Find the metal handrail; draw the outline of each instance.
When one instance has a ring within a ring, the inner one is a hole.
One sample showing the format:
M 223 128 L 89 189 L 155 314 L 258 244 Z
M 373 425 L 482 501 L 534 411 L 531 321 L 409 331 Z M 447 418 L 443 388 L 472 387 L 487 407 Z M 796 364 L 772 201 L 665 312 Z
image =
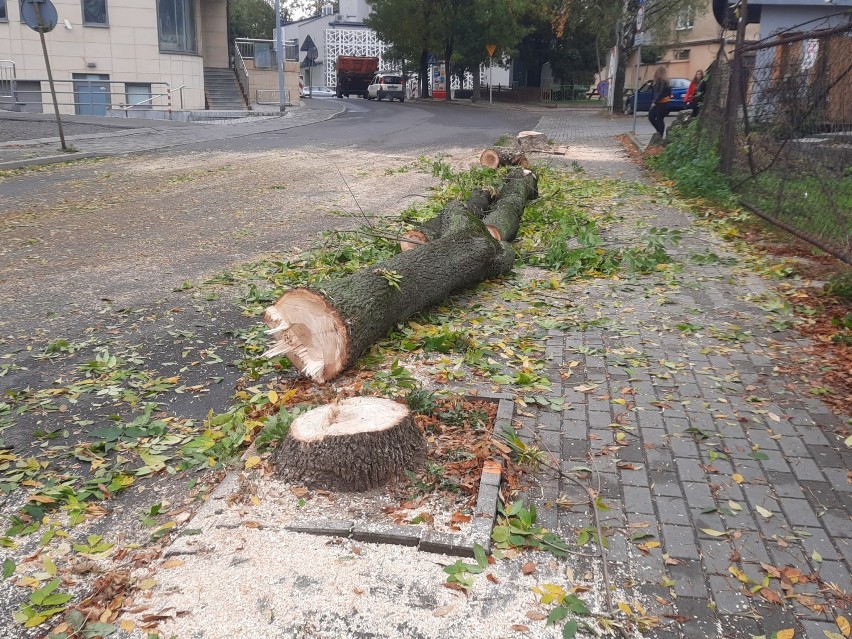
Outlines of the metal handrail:
M 279 105 L 279 89 L 256 89 L 255 101 L 261 105 Z M 285 89 L 285 104 L 288 106 L 292 106 L 289 89 Z
M 75 88 L 86 85 L 90 87 L 95 86 L 107 85 L 106 94 L 111 98 L 107 108 L 123 108 L 118 106 L 114 107 L 110 104 L 113 95 L 127 95 L 127 85 L 138 84 L 134 82 L 111 80 L 91 80 L 73 79 L 71 80 L 54 80 L 55 85 L 71 85 L 71 90 L 56 90 L 57 95 L 64 95 L 77 96 Z M 157 108 L 172 111 L 171 94 L 179 89 L 172 90 L 168 82 L 150 82 L 144 83 L 152 87 L 161 86 L 165 87 L 165 92 L 151 96 L 150 100 L 166 97 L 166 104 L 151 104 L 152 108 Z M 20 103 L 25 95 L 37 95 L 42 96 L 50 92 L 41 89 L 37 90 L 18 90 L 14 93 L 16 98 Z M 94 108 L 95 104 L 93 100 L 85 101 L 79 101 L 73 99 L 69 101 L 61 101 L 61 105 L 74 106 L 87 106 Z M 47 79 L 32 79 L 32 82 L 47 83 Z M 181 94 L 181 109 L 182 107 L 182 92 Z
M 0 60 L 0 98 L 10 98 L 13 105 L 16 101 L 16 70 L 14 61 L 10 60 Z M 4 93 L 3 86 L 8 86 L 8 93 Z M 12 72 L 8 72 L 9 68 Z
M 251 95 L 250 90 L 250 81 L 248 72 L 243 55 L 243 52 L 239 45 L 240 39 L 236 39 L 235 42 L 234 53 L 235 69 L 244 97 L 248 98 Z
M 273 58 L 275 55 L 275 40 L 266 39 L 236 38 L 234 42 L 235 59 L 238 53 L 243 60 L 255 60 L 255 48 L 256 44 L 269 44 Z M 298 61 L 298 39 L 283 40 L 285 61 Z M 274 59 L 271 61 L 274 66 Z

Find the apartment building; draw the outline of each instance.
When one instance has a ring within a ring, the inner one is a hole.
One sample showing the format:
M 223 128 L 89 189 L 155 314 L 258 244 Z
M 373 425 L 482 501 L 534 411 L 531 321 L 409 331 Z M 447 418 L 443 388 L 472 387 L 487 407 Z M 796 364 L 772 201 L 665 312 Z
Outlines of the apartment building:
M 228 23 L 227 0 L 52 0 L 58 15 L 58 24 L 45 37 L 61 110 L 65 113 L 99 115 L 134 104 L 136 109 L 205 109 L 204 67 L 229 68 Z M 46 67 L 38 34 L 21 20 L 19 0 L 0 0 L 0 84 L 0 99 L 14 72 L 17 108 L 34 112 L 51 111 Z

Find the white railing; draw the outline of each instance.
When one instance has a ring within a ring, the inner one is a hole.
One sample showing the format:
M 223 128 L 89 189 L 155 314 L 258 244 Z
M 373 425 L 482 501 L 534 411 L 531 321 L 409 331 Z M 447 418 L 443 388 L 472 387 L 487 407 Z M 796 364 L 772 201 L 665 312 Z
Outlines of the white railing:
M 74 105 L 76 113 L 83 115 L 104 115 L 108 109 L 125 109 L 136 105 L 128 105 L 128 88 L 139 83 L 107 80 L 55 80 L 54 84 L 61 105 Z M 172 90 L 168 82 L 152 82 L 144 84 L 151 87 L 152 95 L 136 104 L 148 103 L 148 108 L 171 112 L 173 108 L 173 93 L 178 92 L 179 102 L 178 109 L 182 109 L 182 87 Z M 15 89 L 15 100 L 19 103 L 39 103 L 43 105 L 50 102 L 50 91 L 42 88 L 48 85 L 48 79 L 32 79 L 33 83 L 39 82 L 40 89 L 25 90 Z M 63 96 L 71 96 L 69 99 Z
M 171 114 L 173 110 L 173 96 L 176 92 L 179 96 L 180 104 L 179 109 L 182 109 L 182 93 L 186 85 L 182 85 L 174 89 L 168 88 L 164 93 L 153 95 L 146 99 L 139 102 L 127 105 L 120 104 L 113 108 L 125 111 L 125 117 L 129 117 L 128 112 L 133 109 L 141 110 L 139 109 L 151 110 L 153 107 L 153 101 L 163 97 L 166 97 L 166 109 L 169 114 L 169 119 L 171 119 Z
M 256 103 L 262 105 L 279 105 L 279 89 L 256 89 Z M 290 98 L 290 91 L 285 89 L 285 103 L 288 107 L 292 105 Z
M 7 102 L 14 105 L 16 102 L 16 74 L 15 63 L 10 60 L 0 60 L 0 102 Z
M 275 40 L 269 40 L 241 38 L 237 38 L 234 45 L 235 59 L 239 57 L 245 60 L 253 60 L 253 66 L 257 69 L 276 69 L 276 57 Z M 298 40 L 293 39 L 283 41 L 284 53 L 284 60 L 289 61 L 298 61 Z

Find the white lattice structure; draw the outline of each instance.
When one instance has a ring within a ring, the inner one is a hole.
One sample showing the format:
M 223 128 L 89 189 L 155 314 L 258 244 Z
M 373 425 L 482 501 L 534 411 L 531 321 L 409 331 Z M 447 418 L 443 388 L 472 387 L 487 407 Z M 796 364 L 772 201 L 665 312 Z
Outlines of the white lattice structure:
M 383 55 L 388 46 L 379 40 L 376 33 L 369 29 L 326 29 L 325 34 L 325 60 L 326 84 L 330 87 L 336 87 L 336 61 L 338 56 L 375 56 L 380 58 L 379 68 L 383 70 Z

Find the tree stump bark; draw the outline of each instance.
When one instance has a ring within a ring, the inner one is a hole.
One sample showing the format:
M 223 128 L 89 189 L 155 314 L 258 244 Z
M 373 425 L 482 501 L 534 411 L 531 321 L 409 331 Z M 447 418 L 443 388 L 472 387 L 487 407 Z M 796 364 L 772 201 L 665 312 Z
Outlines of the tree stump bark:
M 467 212 L 450 218 L 444 235 L 435 240 L 346 277 L 324 282 L 321 288 L 297 288 L 286 293 L 273 305 L 266 309 L 264 320 L 277 342 L 264 354 L 269 357 L 284 354 L 304 374 L 320 383 L 333 379 L 399 322 L 424 309 L 439 304 L 453 292 L 512 271 L 515 255 L 512 247 L 491 237 L 481 221 Z
M 520 166 L 524 168 L 528 167 L 529 163 L 522 151 L 505 148 L 492 148 L 483 150 L 480 156 L 480 165 L 495 169 L 504 166 Z
M 400 241 L 400 251 L 408 251 L 419 245 L 427 243 L 440 237 L 451 224 L 452 217 L 468 212 L 481 219 L 486 215 L 494 198 L 493 190 L 481 189 L 472 193 L 463 205 L 458 201 L 450 202 L 439 214 L 423 223 L 419 229 L 413 229 L 402 234 L 404 239 Z
M 366 491 L 380 487 L 406 471 L 418 471 L 425 461 L 426 443 L 424 436 L 413 420 L 407 407 L 391 400 L 373 397 L 356 397 L 320 407 L 301 415 L 291 424 L 288 434 L 275 451 L 273 459 L 278 474 L 285 480 L 336 491 Z

